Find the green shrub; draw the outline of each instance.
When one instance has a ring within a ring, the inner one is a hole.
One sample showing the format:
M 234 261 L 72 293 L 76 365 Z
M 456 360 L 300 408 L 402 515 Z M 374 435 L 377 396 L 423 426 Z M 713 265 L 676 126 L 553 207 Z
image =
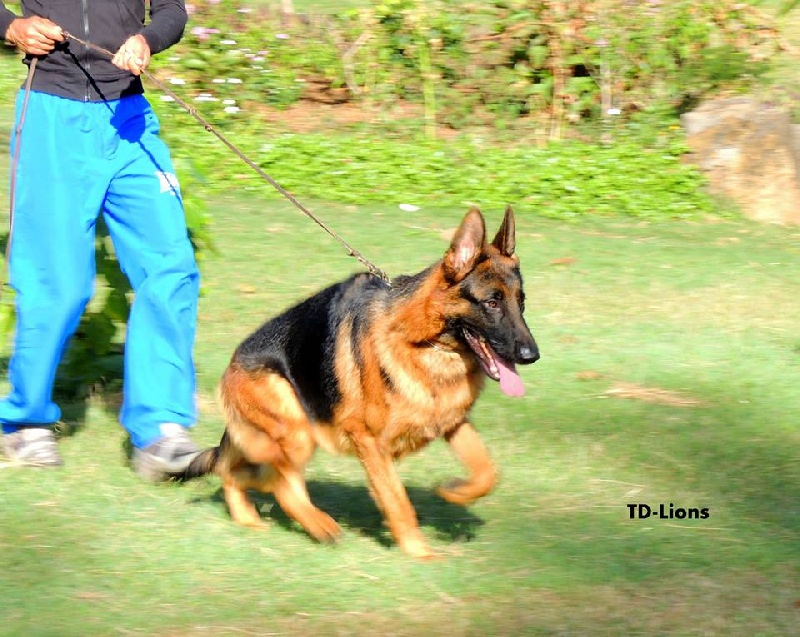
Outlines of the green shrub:
M 613 145 L 566 140 L 541 149 L 529 144 L 500 146 L 464 137 L 448 140 L 384 138 L 369 131 L 264 135 L 257 125 L 241 119 L 222 126 L 236 145 L 282 185 L 302 198 L 357 204 L 401 204 L 462 207 L 466 201 L 486 206 L 513 203 L 542 215 L 565 219 L 590 214 L 619 214 L 645 218 L 679 218 L 709 214 L 713 204 L 702 189 L 703 179 L 698 170 L 680 160 L 686 149 L 679 126 L 664 126 L 653 133 L 652 125 L 643 126 L 647 134 L 625 134 Z M 158 104 L 171 124 L 164 129 L 174 148 L 189 152 L 209 176 L 207 187 L 210 192 L 229 193 L 233 182 L 239 192 L 251 191 L 258 197 L 279 197 L 272 188 L 196 122 L 169 104 Z
M 668 106 L 676 110 L 722 87 L 747 88 L 777 50 L 777 32 L 765 25 L 766 18 L 752 6 L 731 0 L 652 0 L 631 3 L 626 0 L 580 0 L 563 4 L 545 0 L 514 0 L 483 2 L 456 0 L 383 0 L 361 10 L 347 10 L 336 16 L 311 16 L 288 24 L 275 12 L 243 6 L 233 0 L 210 3 L 196 2 L 188 34 L 173 58 L 162 60 L 162 76 L 185 80 L 191 92 L 206 94 L 206 99 L 235 100 L 238 105 L 263 104 L 284 107 L 309 94 L 309 84 L 348 89 L 339 96 L 369 102 L 401 99 L 423 102 L 427 118 L 455 128 L 492 122 L 502 125 L 523 116 L 551 120 L 552 137 L 558 137 L 562 125 L 606 117 L 610 108 L 626 112 Z

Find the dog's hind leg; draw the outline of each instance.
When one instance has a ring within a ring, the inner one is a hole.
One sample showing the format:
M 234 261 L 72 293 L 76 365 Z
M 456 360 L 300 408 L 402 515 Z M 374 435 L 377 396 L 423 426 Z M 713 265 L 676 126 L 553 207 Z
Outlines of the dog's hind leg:
M 313 438 L 304 430 L 311 430 L 288 381 L 273 372 L 250 374 L 233 363 L 224 373 L 220 386 L 220 397 L 227 424 L 226 434 L 222 442 L 217 472 L 222 479 L 225 497 L 232 519 L 242 525 L 261 528 L 265 524 L 247 495 L 247 489 L 256 489 L 263 492 L 277 491 L 276 486 L 280 481 L 275 464 L 292 464 L 297 459 L 287 457 L 287 452 L 297 454 L 299 449 L 303 467 L 313 452 Z
M 224 496 L 232 519 L 236 523 L 245 526 L 258 529 L 264 529 L 269 526 L 261 517 L 255 506 L 248 497 L 245 490 L 241 488 L 236 482 L 230 482 L 223 485 Z
M 497 480 L 497 472 L 482 440 L 472 424 L 465 422 L 449 433 L 445 437 L 456 456 L 469 470 L 470 476 L 466 479 L 454 479 L 439 487 L 436 492 L 448 502 L 459 504 L 468 504 L 489 493 L 495 485 Z
M 278 470 L 279 476 L 275 484 L 274 491 L 276 500 L 286 514 L 301 525 L 317 541 L 326 543 L 335 541 L 340 535 L 341 531 L 339 525 L 326 513 L 318 508 L 311 502 L 302 473 L 294 467 L 280 467 Z
M 264 479 L 254 479 L 255 474 L 263 473 L 262 467 L 251 464 L 244 460 L 236 450 L 230 450 L 217 470 L 222 479 L 224 496 L 231 517 L 235 523 L 252 528 L 262 529 L 267 528 L 267 524 L 261 517 L 257 509 L 247 495 L 247 489 L 261 487 Z
M 283 432 L 281 437 L 271 442 L 276 448 L 271 454 L 273 459 L 269 466 L 270 472 L 261 486 L 253 485 L 264 491 L 273 492 L 277 502 L 286 514 L 301 525 L 312 537 L 321 542 L 331 542 L 338 538 L 340 531 L 338 524 L 326 513 L 314 506 L 308 493 L 303 473 L 316 448 L 316 443 L 310 424 L 300 410 L 292 394 L 284 393 L 280 409 L 279 421 L 268 426 L 264 424 L 265 429 Z M 265 415 L 261 419 L 270 417 Z

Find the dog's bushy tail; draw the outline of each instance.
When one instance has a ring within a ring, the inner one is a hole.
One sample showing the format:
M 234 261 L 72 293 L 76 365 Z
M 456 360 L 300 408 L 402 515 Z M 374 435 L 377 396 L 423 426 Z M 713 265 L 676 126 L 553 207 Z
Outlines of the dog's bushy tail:
M 220 447 L 212 447 L 203 451 L 192 460 L 187 468 L 179 477 L 180 480 L 185 481 L 200 477 L 214 472 L 220 455 Z

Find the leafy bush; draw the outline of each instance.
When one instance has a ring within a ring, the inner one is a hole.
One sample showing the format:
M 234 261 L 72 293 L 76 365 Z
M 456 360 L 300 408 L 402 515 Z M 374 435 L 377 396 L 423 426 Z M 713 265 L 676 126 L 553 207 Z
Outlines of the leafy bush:
M 503 147 L 463 137 L 449 140 L 389 139 L 367 132 L 280 134 L 265 137 L 262 130 L 242 119 L 224 128 L 238 147 L 288 190 L 304 198 L 355 204 L 412 204 L 461 207 L 466 201 L 488 206 L 513 203 L 545 216 L 566 219 L 588 214 L 620 214 L 644 218 L 679 218 L 709 214 L 713 203 L 702 190 L 703 179 L 697 169 L 680 161 L 686 149 L 679 126 L 664 127 L 654 135 L 628 134 L 612 145 L 568 140 L 542 148 L 521 144 Z M 158 109 L 170 109 L 171 119 L 165 133 L 179 152 L 191 152 L 195 162 L 206 168 L 209 192 L 229 193 L 233 182 L 239 192 L 252 191 L 259 197 L 279 197 L 271 188 L 196 122 L 169 104 L 158 104 Z
M 559 137 L 562 124 L 607 117 L 609 109 L 629 112 L 665 105 L 678 109 L 723 86 L 740 88 L 750 85 L 777 49 L 777 33 L 754 7 L 734 0 L 686 0 L 630 2 L 626 0 L 578 0 L 572 3 L 549 0 L 495 0 L 487 3 L 458 0 L 381 0 L 368 9 L 343 11 L 339 16 L 312 16 L 289 23 L 270 10 L 242 6 L 233 0 L 196 2 L 188 37 L 162 69 L 164 74 L 185 78 L 191 90 L 205 94 L 206 98 L 284 107 L 322 87 L 339 92 L 337 96 L 369 102 L 402 99 L 423 102 L 427 119 L 457 128 L 471 124 L 502 123 L 525 115 L 551 122 L 551 137 Z

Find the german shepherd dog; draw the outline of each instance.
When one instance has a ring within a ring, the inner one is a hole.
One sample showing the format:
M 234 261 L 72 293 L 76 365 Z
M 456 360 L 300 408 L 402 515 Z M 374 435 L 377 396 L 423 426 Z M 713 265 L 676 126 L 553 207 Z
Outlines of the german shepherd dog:
M 486 244 L 484 219 L 477 207 L 470 209 L 459 226 L 443 259 L 416 275 L 399 277 L 391 284 L 364 272 L 323 290 L 264 324 L 238 346 L 220 382 L 219 395 L 227 426 L 219 446 L 200 453 L 183 476 L 188 479 L 212 472 L 221 477 L 227 506 L 235 523 L 256 527 L 265 524 L 245 492 L 250 489 L 273 493 L 282 510 L 318 541 L 334 541 L 341 531 L 335 521 L 311 502 L 303 473 L 318 445 L 331 452 L 356 454 L 366 471 L 371 492 L 397 543 L 407 554 L 421 559 L 433 556 L 418 526 L 416 515 L 393 462 L 443 436 L 469 473 L 467 479 L 456 479 L 438 488 L 438 494 L 450 503 L 467 504 L 489 493 L 496 481 L 497 472 L 477 432 L 466 419 L 481 390 L 486 376 L 499 382 L 503 392 L 516 397 L 525 393 L 514 364 L 530 364 L 539 358 L 538 348 L 523 317 L 524 295 L 515 242 L 514 214 L 509 206 L 494 241 Z

